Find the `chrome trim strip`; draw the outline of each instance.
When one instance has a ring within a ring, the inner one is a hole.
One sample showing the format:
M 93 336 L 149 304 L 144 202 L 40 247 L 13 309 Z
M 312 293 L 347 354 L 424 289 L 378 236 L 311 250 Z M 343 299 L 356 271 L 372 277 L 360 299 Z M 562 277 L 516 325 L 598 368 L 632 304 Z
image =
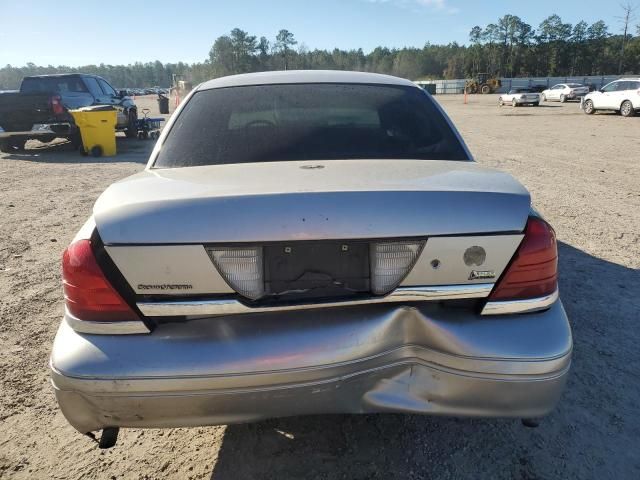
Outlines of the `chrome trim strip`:
M 308 304 L 250 307 L 234 299 L 206 300 L 186 300 L 155 302 L 141 302 L 136 305 L 145 316 L 153 317 L 174 316 L 232 315 L 239 314 L 303 310 L 373 304 L 388 303 L 429 301 L 459 299 L 484 298 L 488 296 L 494 285 L 489 283 L 474 284 L 410 287 L 400 287 L 385 297 L 372 297 L 348 301 Z
M 558 300 L 559 296 L 558 289 L 554 292 L 546 296 L 523 300 L 503 301 L 487 302 L 481 313 L 483 315 L 497 315 L 523 313 L 539 311 L 549 308 L 554 303 Z
M 147 326 L 141 321 L 98 322 L 94 321 L 86 321 L 76 318 L 67 311 L 65 311 L 64 321 L 75 331 L 80 333 L 95 334 L 145 334 L 150 332 Z

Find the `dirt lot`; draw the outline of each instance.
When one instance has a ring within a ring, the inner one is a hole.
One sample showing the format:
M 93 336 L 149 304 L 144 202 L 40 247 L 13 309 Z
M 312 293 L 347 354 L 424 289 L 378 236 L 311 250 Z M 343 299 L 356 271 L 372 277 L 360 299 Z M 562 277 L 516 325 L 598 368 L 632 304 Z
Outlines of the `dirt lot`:
M 559 408 L 536 429 L 527 429 L 515 420 L 474 420 L 395 415 L 331 416 L 281 419 L 254 424 L 191 429 L 122 431 L 116 448 L 100 452 L 90 440 L 74 431 L 59 413 L 48 381 L 47 362 L 50 346 L 63 311 L 58 265 L 61 253 L 90 212 L 93 203 L 102 190 L 113 181 L 143 169 L 152 142 L 119 140 L 120 155 L 112 160 L 83 158 L 63 145 L 0 156 L 0 383 L 0 477 L 33 478 L 320 478 L 370 479 L 417 478 L 565 479 L 640 478 L 640 357 L 638 353 L 640 309 L 640 119 L 627 119 L 614 115 L 585 116 L 575 104 L 550 104 L 537 108 L 498 107 L 495 96 L 474 96 L 466 107 L 459 96 L 437 97 L 453 119 L 480 163 L 510 171 L 530 189 L 535 205 L 556 228 L 560 243 L 561 295 L 573 326 L 575 345 L 574 362 L 568 386 Z

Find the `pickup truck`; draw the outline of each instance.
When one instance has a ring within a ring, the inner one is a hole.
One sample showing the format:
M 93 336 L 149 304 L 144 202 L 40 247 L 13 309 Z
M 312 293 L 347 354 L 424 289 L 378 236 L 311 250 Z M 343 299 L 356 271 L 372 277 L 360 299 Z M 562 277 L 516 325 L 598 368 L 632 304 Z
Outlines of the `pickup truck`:
M 25 77 L 18 92 L 0 93 L 0 151 L 11 152 L 23 149 L 27 140 L 36 139 L 47 143 L 57 138 L 66 138 L 76 145 L 80 144 L 78 130 L 68 110 L 95 105 L 112 105 L 118 112 L 117 129 L 126 133 L 127 137 L 134 138 L 137 133 L 137 108 L 132 99 L 123 92 L 118 92 L 105 80 L 99 76 L 84 74 L 57 74 Z

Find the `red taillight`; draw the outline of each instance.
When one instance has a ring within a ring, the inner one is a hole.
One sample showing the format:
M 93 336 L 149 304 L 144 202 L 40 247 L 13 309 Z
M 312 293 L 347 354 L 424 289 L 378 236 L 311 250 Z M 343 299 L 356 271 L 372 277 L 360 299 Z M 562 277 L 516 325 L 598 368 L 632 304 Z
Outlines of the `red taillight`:
M 90 240 L 80 240 L 71 244 L 65 251 L 63 255 L 62 268 L 63 286 L 67 310 L 76 318 L 87 321 L 115 321 L 140 320 L 137 315 L 116 291 L 105 277 L 94 256 Z
M 503 300 L 515 300 L 542 297 L 553 293 L 557 288 L 557 247 L 555 233 L 549 224 L 543 220 L 536 217 L 530 217 L 526 225 L 524 237 L 513 259 L 489 296 L 490 301 Z
M 50 100 L 51 108 L 54 115 L 60 115 L 64 113 L 65 111 L 64 107 L 62 104 L 61 97 L 59 96 L 53 96 Z

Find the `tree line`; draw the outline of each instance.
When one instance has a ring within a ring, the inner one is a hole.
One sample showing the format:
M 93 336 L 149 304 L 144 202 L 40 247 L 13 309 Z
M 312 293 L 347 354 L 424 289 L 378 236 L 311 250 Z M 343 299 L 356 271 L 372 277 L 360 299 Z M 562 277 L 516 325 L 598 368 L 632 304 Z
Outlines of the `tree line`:
M 194 83 L 230 74 L 283 69 L 327 69 L 352 70 L 384 73 L 411 79 L 466 78 L 482 72 L 508 77 L 529 76 L 574 76 L 640 73 L 640 26 L 636 26 L 634 36 L 628 20 L 633 17 L 627 12 L 623 34 L 613 34 L 602 20 L 589 24 L 583 21 L 574 24 L 564 23 L 558 15 L 550 15 L 535 28 L 515 15 L 508 14 L 485 26 L 474 26 L 470 32 L 468 45 L 461 45 L 455 42 L 444 45 L 426 44 L 421 48 L 389 48 L 381 46 L 366 54 L 362 49 L 343 50 L 336 48 L 332 50 L 310 49 L 303 43 L 299 43 L 293 32 L 283 29 L 271 40 L 263 36 L 259 38 L 239 28 L 216 38 L 205 61 L 191 64 L 184 63 L 140 62 L 128 65 L 40 66 L 28 62 L 23 68 L 8 65 L 0 69 L 0 90 L 18 88 L 23 76 L 49 73 L 80 72 L 102 75 L 118 88 L 131 87 L 171 86 L 172 74 L 181 74 Z

